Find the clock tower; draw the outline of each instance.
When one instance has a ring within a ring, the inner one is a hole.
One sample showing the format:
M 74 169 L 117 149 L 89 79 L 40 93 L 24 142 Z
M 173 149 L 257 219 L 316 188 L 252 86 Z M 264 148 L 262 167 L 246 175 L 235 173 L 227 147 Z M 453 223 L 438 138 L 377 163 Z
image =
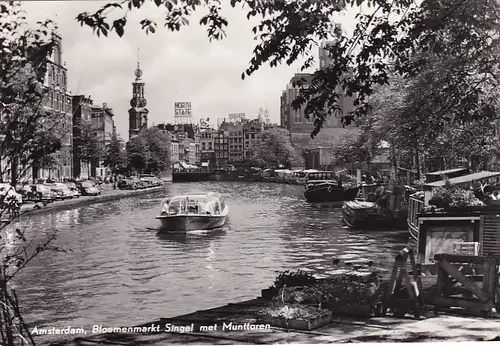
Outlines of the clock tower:
M 147 102 L 144 96 L 144 87 L 145 83 L 142 81 L 141 77 L 143 73 L 140 68 L 140 64 L 138 60 L 137 67 L 135 71 L 135 81 L 132 83 L 133 87 L 132 97 L 130 101 L 129 118 L 129 140 L 140 132 L 140 129 L 147 128 L 149 110 L 146 108 Z

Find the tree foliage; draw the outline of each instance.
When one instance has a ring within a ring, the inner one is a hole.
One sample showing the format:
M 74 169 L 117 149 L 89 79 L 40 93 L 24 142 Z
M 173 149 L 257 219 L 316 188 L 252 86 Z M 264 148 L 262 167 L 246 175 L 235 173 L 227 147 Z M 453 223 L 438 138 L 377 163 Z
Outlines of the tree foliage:
M 78 128 L 77 134 L 74 138 L 74 144 L 76 141 L 78 149 L 75 155 L 75 159 L 80 160 L 88 164 L 97 162 L 103 159 L 104 153 L 105 144 L 102 139 L 98 137 L 97 131 L 93 127 L 91 121 L 82 119 L 73 126 Z
M 255 165 L 262 167 L 266 167 L 277 168 L 281 166 L 287 167 L 291 167 L 296 160 L 298 155 L 291 143 L 289 131 L 276 127 L 271 127 L 264 130 L 260 136 L 260 139 L 254 143 L 250 150 L 251 154 L 251 158 L 250 161 Z
M 429 72 L 424 78 L 431 76 L 437 79 L 441 88 L 426 91 L 432 101 L 419 105 L 415 111 L 432 107 L 436 116 L 428 126 L 438 126 L 449 121 L 448 112 L 468 107 L 468 112 L 456 112 L 456 118 L 465 121 L 475 117 L 488 115 L 494 99 L 487 94 L 496 89 L 498 82 L 496 75 L 499 62 L 495 57 L 498 49 L 499 5 L 498 1 L 480 0 L 426 0 L 418 2 L 410 0 L 318 0 L 274 1 L 230 0 L 230 7 L 242 6 L 248 19 L 259 19 L 259 23 L 252 28 L 257 43 L 248 67 L 240 77 L 250 76 L 267 63 L 272 67 L 285 63 L 289 65 L 300 59 L 305 58 L 302 71 L 312 66 L 314 51 L 322 40 L 333 40 L 327 47 L 332 63 L 325 69 L 316 72 L 310 85 L 303 87 L 293 105 L 297 109 L 305 106 L 306 117 L 314 119 L 315 128 L 312 137 L 319 132 L 327 116 L 339 114 L 339 87 L 350 96 L 355 96 L 356 112 L 342 115 L 344 123 L 350 123 L 355 115 L 367 114 L 368 99 L 377 86 L 388 84 L 392 71 L 403 77 L 414 77 Z M 200 25 L 207 27 L 208 39 L 223 40 L 228 23 L 223 14 L 223 8 L 219 0 L 152 0 L 163 14 L 164 24 L 169 30 L 176 31 L 189 24 L 189 19 L 196 10 L 204 10 L 208 12 L 200 21 Z M 114 31 L 121 37 L 127 24 L 127 13 L 141 9 L 147 1 L 126 0 L 119 2 L 110 2 L 94 13 L 82 13 L 76 18 L 80 23 L 91 27 L 99 35 Z M 353 34 L 349 35 L 333 29 L 333 16 L 347 9 L 360 6 L 368 10 L 359 12 Z M 155 33 L 158 24 L 155 20 L 146 18 L 139 23 L 147 33 Z M 116 14 L 115 20 L 110 19 L 111 12 Z M 305 81 L 298 81 L 297 86 L 303 86 Z M 434 59 L 441 61 L 436 66 Z M 432 65 L 436 70 L 429 70 Z
M 131 168 L 139 172 L 158 174 L 164 171 L 170 167 L 170 137 L 155 126 L 150 128 L 144 129 L 136 136 L 130 139 L 126 146 L 127 155 L 130 168 Z
M 52 23 L 48 21 L 38 24 L 37 29 L 29 29 L 25 17 L 18 4 L 4 1 L 0 6 L 0 88 L 0 133 L 1 177 L 8 176 L 12 186 L 24 178 L 34 163 L 60 149 L 63 137 L 56 114 L 44 110 L 43 104 L 46 91 L 43 86 L 43 79 L 45 75 L 47 59 L 51 52 L 53 44 L 51 35 Z M 24 230 L 14 229 L 10 223 L 18 217 L 20 210 L 16 201 L 6 199 L 7 194 L 2 190 L 0 197 L 0 216 L 2 223 L 0 230 L 0 316 L 0 344 L 9 346 L 35 344 L 21 315 L 17 297 L 13 288 L 12 281 L 19 271 L 25 267 L 40 253 L 47 250 L 60 250 L 50 245 L 55 236 L 52 232 L 46 239 L 29 239 Z
M 127 166 L 127 157 L 124 144 L 120 137 L 116 134 L 113 135 L 110 142 L 106 146 L 104 155 L 103 160 L 105 166 L 111 169 L 112 174 L 116 174 L 124 172 Z
M 403 167 L 410 168 L 417 164 L 416 170 L 432 171 L 456 167 L 470 160 L 475 167 L 483 166 L 499 149 L 496 133 L 497 116 L 494 109 L 489 107 L 478 109 L 472 102 L 451 104 L 445 111 L 442 107 L 446 101 L 436 99 L 431 95 L 442 87 L 439 72 L 441 61 L 436 60 L 436 66 L 432 66 L 428 69 L 436 74 L 426 73 L 416 77 L 403 79 L 397 76 L 392 76 L 390 84 L 378 88 L 374 94 L 369 98 L 370 106 L 368 115 L 358 123 L 364 137 L 376 142 L 383 139 L 391 143 L 395 149 L 398 160 Z M 339 147 L 338 154 L 348 156 L 348 152 L 342 154 Z M 497 93 L 492 91 L 488 96 L 492 96 Z M 475 115 L 467 119 L 470 113 Z M 362 145 L 363 140 L 358 144 Z

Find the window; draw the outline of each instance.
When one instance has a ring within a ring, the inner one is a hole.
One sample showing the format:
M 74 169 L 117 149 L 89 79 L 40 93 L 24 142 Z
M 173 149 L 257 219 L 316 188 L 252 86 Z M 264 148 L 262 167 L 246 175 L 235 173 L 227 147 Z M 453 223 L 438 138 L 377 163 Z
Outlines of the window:
M 202 150 L 205 150 L 205 142 L 202 142 Z
M 294 123 L 302 123 L 301 114 L 300 110 L 295 110 L 294 113 Z
M 210 142 L 209 141 L 208 146 L 209 150 L 212 150 L 212 143 Z

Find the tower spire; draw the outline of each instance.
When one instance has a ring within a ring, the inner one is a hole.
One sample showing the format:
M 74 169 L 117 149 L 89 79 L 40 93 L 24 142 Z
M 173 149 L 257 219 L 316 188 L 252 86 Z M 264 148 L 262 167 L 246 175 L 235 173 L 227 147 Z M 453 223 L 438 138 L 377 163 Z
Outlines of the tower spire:
M 143 73 L 141 69 L 140 68 L 139 50 L 139 48 L 137 48 L 137 49 L 137 67 L 135 71 L 136 81 L 136 82 L 140 81 L 141 77 Z

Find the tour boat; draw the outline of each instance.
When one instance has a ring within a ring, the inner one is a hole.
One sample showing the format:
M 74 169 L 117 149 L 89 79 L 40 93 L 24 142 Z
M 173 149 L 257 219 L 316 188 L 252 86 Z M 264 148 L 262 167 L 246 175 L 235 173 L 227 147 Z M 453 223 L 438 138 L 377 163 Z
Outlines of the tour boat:
M 160 220 L 162 225 L 162 230 L 171 232 L 178 231 L 205 230 L 209 230 L 221 227 L 225 224 L 229 210 L 229 208 L 221 194 L 215 193 L 209 193 L 205 195 L 183 195 L 165 199 L 161 204 L 161 213 L 155 218 Z

